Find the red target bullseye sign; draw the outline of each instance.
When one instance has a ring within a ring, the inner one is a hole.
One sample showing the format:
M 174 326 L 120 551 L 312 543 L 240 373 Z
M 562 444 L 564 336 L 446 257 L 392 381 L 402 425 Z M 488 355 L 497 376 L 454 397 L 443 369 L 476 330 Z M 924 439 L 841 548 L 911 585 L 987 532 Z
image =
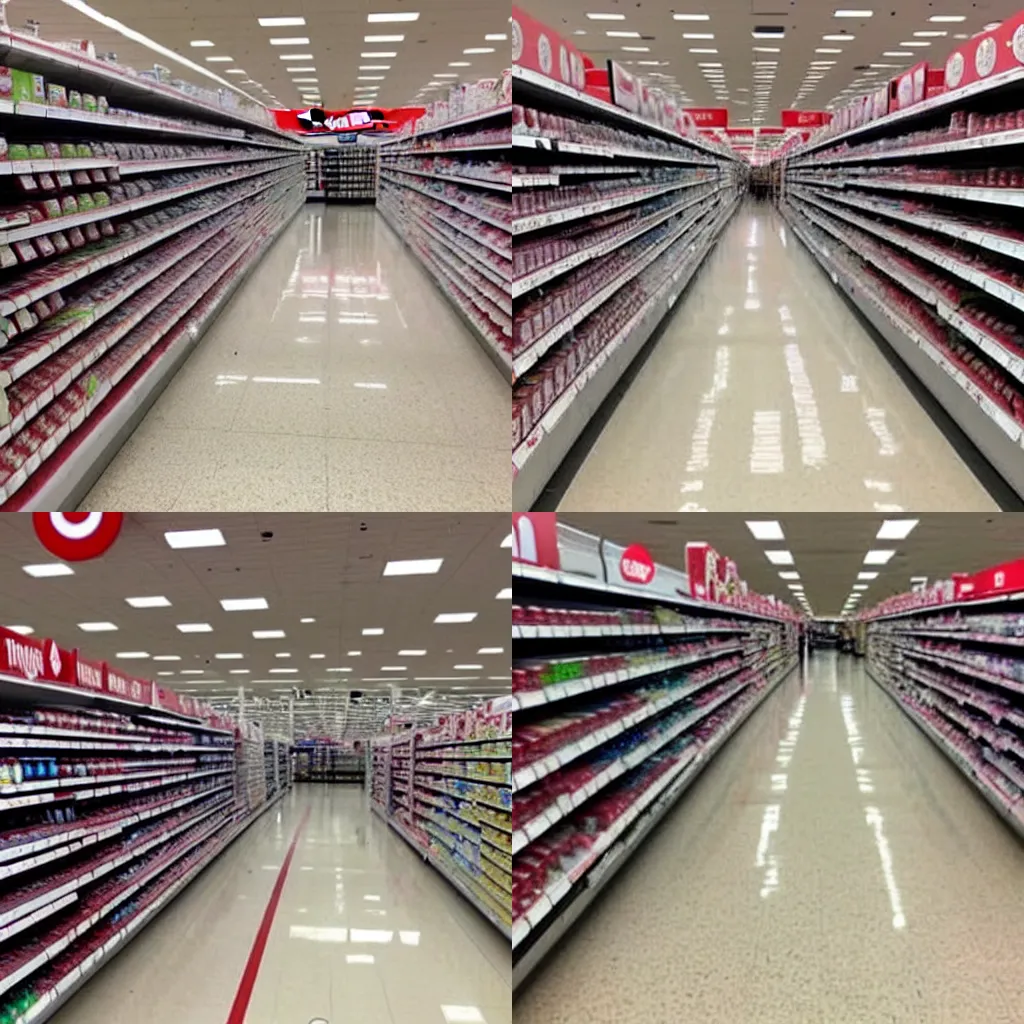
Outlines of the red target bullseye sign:
M 124 514 L 120 512 L 91 512 L 87 513 L 33 513 L 34 528 L 41 543 L 52 554 L 65 561 L 81 561 L 97 558 L 109 549 L 115 541 L 122 527 Z

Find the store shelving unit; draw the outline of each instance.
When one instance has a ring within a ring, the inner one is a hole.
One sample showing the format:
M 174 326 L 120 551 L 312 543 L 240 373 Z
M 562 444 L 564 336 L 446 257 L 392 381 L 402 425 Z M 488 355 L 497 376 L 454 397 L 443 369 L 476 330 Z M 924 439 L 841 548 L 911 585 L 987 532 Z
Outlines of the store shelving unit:
M 512 868 L 511 715 L 507 701 L 496 701 L 449 717 L 444 725 L 380 738 L 372 746 L 371 806 L 429 863 L 506 936 L 511 935 Z
M 797 663 L 797 633 L 791 622 L 705 601 L 658 596 L 571 572 L 545 569 L 514 562 L 513 655 L 514 742 L 513 751 L 514 830 L 513 985 L 521 984 L 565 934 L 722 745 Z
M 363 783 L 365 776 L 365 765 L 363 755 L 350 744 L 345 744 L 329 741 L 299 741 L 294 748 L 294 781 L 299 782 L 320 782 L 331 783 L 350 782 Z
M 1024 130 L 1024 76 L 1016 71 L 956 90 L 842 133 L 823 133 L 785 162 L 782 213 L 828 274 L 947 411 L 983 455 L 1018 494 L 1024 495 L 1024 237 L 1012 211 L 1024 205 L 1024 178 L 1016 160 Z
M 127 680 L 101 664 L 81 673 L 76 652 L 59 651 L 52 663 L 79 684 L 48 682 L 0 674 L 0 952 L 5 967 L 0 979 L 0 1018 L 16 1024 L 41 1024 L 273 802 L 255 800 L 240 754 L 247 742 L 227 720 L 195 717 L 198 705 L 180 709 L 172 695 L 140 680 Z M 8 633 L 4 644 L 44 650 L 43 645 Z M 255 768 L 263 784 L 263 745 Z
M 301 146 L 276 129 L 263 107 L 238 107 L 228 94 L 186 92 L 37 40 L 0 33 L 1 58 L 18 71 L 34 73 L 67 91 L 52 105 L 0 97 L 0 132 L 7 141 L 0 165 L 0 465 L 0 506 L 5 510 L 75 507 L 237 286 L 303 202 Z M 70 106 L 73 91 L 90 94 L 89 108 Z
M 944 752 L 1006 821 L 1024 837 L 1024 659 L 1024 593 L 1008 594 L 995 605 L 967 602 L 892 614 L 867 620 L 867 667 L 872 676 L 922 731 Z
M 378 164 L 378 146 L 351 144 L 329 147 L 306 148 L 306 198 L 355 202 L 373 202 L 377 194 Z
M 492 87 L 469 91 L 470 110 L 462 113 L 447 103 L 432 105 L 413 133 L 381 145 L 378 208 L 391 227 L 403 238 L 503 374 L 511 381 L 512 295 L 511 289 L 512 245 L 512 180 L 508 148 L 512 106 Z
M 511 294 L 515 301 L 513 344 L 513 508 L 526 510 L 531 506 L 607 395 L 674 305 L 735 210 L 740 197 L 738 160 L 698 139 L 687 139 L 519 66 L 513 70 L 516 104 L 513 121 L 514 236 L 516 240 Z

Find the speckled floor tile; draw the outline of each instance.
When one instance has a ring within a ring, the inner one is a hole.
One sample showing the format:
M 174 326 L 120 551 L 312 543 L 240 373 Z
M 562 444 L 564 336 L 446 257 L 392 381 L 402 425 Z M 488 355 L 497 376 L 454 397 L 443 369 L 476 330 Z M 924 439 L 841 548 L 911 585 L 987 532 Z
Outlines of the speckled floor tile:
M 889 1024 L 1010 1024 L 1024 1002 L 1024 919 L 1018 899 L 1024 868 L 1024 849 L 898 708 L 880 695 L 860 661 L 828 653 L 812 657 L 805 685 L 792 675 L 723 750 L 515 998 L 516 1024 Z

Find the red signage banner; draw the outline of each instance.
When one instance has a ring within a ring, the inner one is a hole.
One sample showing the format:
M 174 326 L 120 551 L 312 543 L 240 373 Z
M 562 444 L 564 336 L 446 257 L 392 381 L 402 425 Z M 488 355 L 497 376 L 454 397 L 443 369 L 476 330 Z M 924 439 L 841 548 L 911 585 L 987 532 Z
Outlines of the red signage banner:
M 687 112 L 693 119 L 698 128 L 728 128 L 728 110 L 724 108 L 687 108 Z
M 278 128 L 282 130 L 307 134 L 355 134 L 371 132 L 396 132 L 405 124 L 416 120 L 424 114 L 425 107 L 381 108 L 355 108 L 331 111 L 314 107 L 301 110 L 274 110 Z
M 580 91 L 584 91 L 586 84 L 585 64 L 582 56 L 575 46 L 552 29 L 532 17 L 520 8 L 513 6 L 510 22 L 512 38 L 512 54 L 513 62 Z
M 89 513 L 33 513 L 33 525 L 38 538 L 47 551 L 65 561 L 82 561 L 97 558 L 108 550 L 116 540 L 122 528 L 124 512 L 93 512 Z
M 105 664 L 105 691 L 111 695 L 120 699 L 137 703 L 150 705 L 155 704 L 153 690 L 154 684 L 149 681 L 126 675 Z
M 561 567 L 557 536 L 557 513 L 512 513 L 512 559 L 557 570 Z
M 799 128 L 824 126 L 831 122 L 832 114 L 826 111 L 803 111 L 787 109 L 781 112 L 781 123 L 783 128 Z
M 86 689 L 96 692 L 103 692 L 104 686 L 105 665 L 101 662 L 93 662 L 83 658 L 79 652 L 76 659 L 76 683 L 79 688 Z
M 38 640 L 0 627 L 0 672 L 33 681 L 49 682 L 67 685 L 76 685 L 76 652 L 63 650 L 51 639 Z
M 1024 11 L 1007 19 L 990 31 L 980 33 L 961 45 L 951 53 L 945 64 L 944 86 L 945 90 L 953 90 L 977 81 L 981 81 L 1004 72 L 1020 68 L 1024 63 Z M 937 81 L 931 80 L 927 85 L 933 89 L 937 87 Z

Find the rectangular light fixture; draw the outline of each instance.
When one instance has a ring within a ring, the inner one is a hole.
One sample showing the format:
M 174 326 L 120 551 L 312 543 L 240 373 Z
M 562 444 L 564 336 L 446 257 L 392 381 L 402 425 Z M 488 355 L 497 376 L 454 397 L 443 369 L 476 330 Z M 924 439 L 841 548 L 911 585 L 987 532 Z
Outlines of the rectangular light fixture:
M 300 78 L 293 78 L 292 81 L 297 84 L 302 83 L 317 83 L 318 79 L 314 77 L 304 77 Z
M 874 549 L 868 551 L 864 559 L 864 564 L 869 565 L 883 565 L 888 563 L 892 557 L 896 554 L 895 550 L 884 550 Z
M 434 574 L 440 571 L 443 562 L 443 558 L 431 558 L 429 559 L 394 560 L 386 562 L 383 572 L 383 576 L 396 576 L 430 574 Z
M 359 53 L 361 58 L 384 58 L 397 56 L 397 51 L 368 51 Z
M 616 13 L 586 13 L 586 17 L 591 20 L 599 20 L 618 21 L 625 20 L 625 15 Z
M 945 16 L 938 15 L 934 16 L 931 16 L 928 20 L 933 23 L 959 23 L 966 20 L 966 16 L 960 15 L 955 15 Z
M 232 68 L 230 69 L 226 69 L 225 73 L 228 74 L 240 75 L 244 75 L 248 74 L 244 69 L 236 68 Z
M 309 37 L 273 37 L 269 39 L 270 45 L 277 46 L 281 45 L 298 46 L 309 45 L 310 41 Z
M 314 66 L 298 66 L 294 67 L 286 67 L 284 70 L 290 74 L 309 72 L 316 72 L 317 68 Z
M 381 671 L 407 671 L 407 666 L 381 666 Z
M 774 31 L 754 31 L 751 33 L 753 38 L 760 39 L 780 39 L 785 37 L 785 30 L 781 29 Z
M 715 38 L 715 33 L 683 33 L 681 38 L 693 40 L 711 40 Z
M 788 580 L 796 580 L 800 579 L 800 574 L 796 571 L 780 571 L 778 574 L 781 579 Z
M 244 658 L 244 654 L 232 652 L 230 653 L 215 653 L 214 658 L 221 660 L 240 660 Z
M 300 670 L 296 668 L 271 668 L 267 671 L 271 674 L 297 674 Z
M 920 520 L 917 519 L 904 519 L 900 520 L 885 520 L 876 535 L 876 539 L 895 540 L 900 540 L 905 539 L 916 526 Z
M 418 20 L 420 15 L 419 12 L 398 12 L 394 13 L 369 13 L 366 20 L 371 23 L 404 22 L 414 22 Z
M 219 56 L 213 56 L 206 58 L 207 63 L 208 62 L 234 63 L 233 58 L 226 56 L 221 55 Z
M 349 667 L 331 667 L 326 669 L 327 672 L 349 673 L 353 670 Z
M 305 53 L 303 54 L 279 54 L 279 58 L 286 61 L 305 61 L 314 59 L 312 54 Z
M 931 37 L 936 38 L 948 36 L 948 32 L 944 30 L 936 30 L 934 31 L 916 31 L 912 34 L 916 37 L 925 38 Z
M 763 53 L 781 53 L 780 48 L 774 47 L 755 46 L 752 48 L 754 52 Z
M 423 656 L 428 652 L 424 649 L 403 649 L 398 651 L 400 656 Z
M 863 18 L 873 16 L 874 11 L 863 9 L 840 9 L 834 11 L 834 16 L 838 18 Z
M 673 20 L 684 21 L 706 21 L 710 20 L 710 16 L 706 14 L 685 14 L 673 13 Z
M 276 629 L 271 629 L 267 630 L 256 630 L 252 631 L 252 636 L 256 639 L 277 639 L 284 638 L 286 634 L 284 630 Z
M 212 626 L 207 623 L 179 623 L 176 627 L 181 633 L 191 633 L 212 632 Z
M 125 599 L 132 608 L 143 608 L 166 607 L 171 606 L 171 602 L 164 596 L 153 596 L 130 597 Z
M 857 591 L 863 591 L 868 589 L 868 584 L 864 583 L 853 584 L 852 590 Z
M 368 627 L 361 630 L 361 635 L 381 635 L 384 633 L 384 629 L 379 627 Z
M 433 621 L 440 624 L 453 623 L 467 623 L 476 619 L 477 613 L 441 613 L 437 615 Z
M 400 35 L 364 35 L 364 42 L 400 42 L 404 41 L 404 35 L 398 34 Z
M 911 41 L 901 41 L 898 45 L 905 47 L 913 47 L 918 48 L 931 46 L 930 42 L 910 40 Z
M 180 656 L 174 655 L 157 655 L 153 657 L 153 660 L 160 661 L 178 661 L 182 660 Z
M 505 549 L 509 549 L 512 547 L 513 537 L 512 533 L 510 533 L 505 536 L 499 548 Z
M 232 669 L 234 670 L 229 670 L 229 674 L 250 674 L 250 669 Z
M 259 597 L 260 598 L 232 599 L 222 599 L 220 603 L 223 609 L 227 611 L 262 610 L 269 608 L 266 598 Z
M 357 70 L 390 70 L 392 66 L 390 65 L 382 65 L 376 64 L 374 65 L 359 65 Z
M 714 48 L 690 48 L 688 52 L 695 54 L 717 54 L 719 53 L 718 49 Z
M 116 657 L 119 659 L 145 659 L 150 657 L 149 653 L 144 651 L 126 651 L 122 652 L 117 652 Z
M 512 594 L 511 587 L 507 587 L 502 589 L 495 595 L 496 599 L 501 600 L 511 600 Z
M 852 35 L 844 34 L 831 34 L 822 36 L 823 41 L 833 41 L 840 42 L 853 41 L 856 37 Z
M 490 34 L 485 34 L 485 41 L 507 41 L 508 37 L 507 33 L 492 33 Z
M 792 553 L 787 550 L 766 550 L 765 555 L 772 564 L 777 565 L 790 565 L 794 564 L 794 559 Z
M 889 57 L 911 57 L 914 55 L 912 53 L 903 51 L 886 51 L 881 55 Z
M 484 647 L 479 649 L 478 650 L 477 654 L 500 654 L 504 653 L 504 647 Z
M 385 76 L 369 76 L 361 75 L 356 77 L 358 81 L 381 81 L 385 79 Z
M 797 591 L 803 591 L 804 585 L 800 583 L 791 583 L 787 585 L 790 590 Z
M 78 623 L 78 627 L 82 630 L 88 632 L 93 632 L 116 631 L 118 628 L 113 622 L 82 622 Z
M 624 45 L 620 48 L 625 52 L 650 53 L 650 47 L 640 46 L 630 46 Z
M 27 574 L 35 578 L 43 578 L 73 575 L 74 571 L 72 567 L 60 562 L 54 563 L 47 563 L 27 565 L 22 567 L 23 571 Z
M 222 546 L 227 544 L 220 529 L 199 529 L 201 530 L 169 531 L 164 534 L 167 544 L 173 549 L 180 549 Z
M 258 18 L 258 22 L 261 27 L 278 27 L 301 26 L 306 24 L 304 16 L 294 16 L 292 17 L 266 17 Z
M 879 573 L 874 571 L 869 572 L 865 571 L 858 573 L 857 580 L 871 580 L 876 579 L 879 575 Z
M 190 42 L 190 46 L 197 48 L 206 48 L 215 46 L 215 42 L 208 40 L 194 40 Z

